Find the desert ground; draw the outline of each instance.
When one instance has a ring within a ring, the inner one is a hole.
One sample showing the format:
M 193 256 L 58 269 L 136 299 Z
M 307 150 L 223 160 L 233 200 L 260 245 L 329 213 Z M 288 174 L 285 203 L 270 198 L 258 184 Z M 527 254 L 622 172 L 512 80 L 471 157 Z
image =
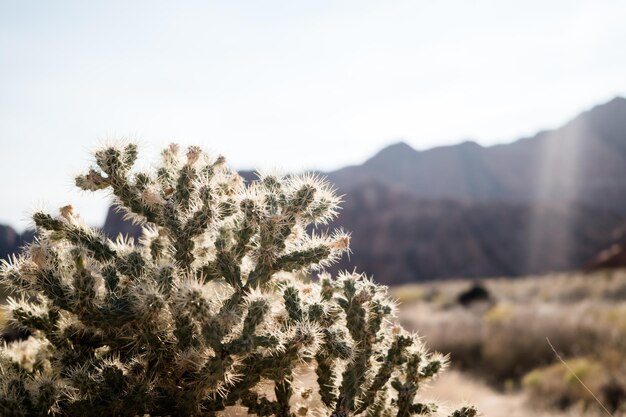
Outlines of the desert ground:
M 404 325 L 421 334 L 430 349 L 450 354 L 452 366 L 423 394 L 425 399 L 432 398 L 454 405 L 465 402 L 476 405 L 485 416 L 501 417 L 532 416 L 568 416 L 625 415 L 626 389 L 626 270 L 609 270 L 587 273 L 573 272 L 515 279 L 489 279 L 472 282 L 462 280 L 439 283 L 430 283 L 392 288 L 391 293 L 400 301 L 399 316 Z M 473 294 L 474 298 L 462 303 L 462 294 Z M 589 391 L 593 393 L 607 410 L 603 409 Z M 564 362 L 559 360 L 548 339 Z

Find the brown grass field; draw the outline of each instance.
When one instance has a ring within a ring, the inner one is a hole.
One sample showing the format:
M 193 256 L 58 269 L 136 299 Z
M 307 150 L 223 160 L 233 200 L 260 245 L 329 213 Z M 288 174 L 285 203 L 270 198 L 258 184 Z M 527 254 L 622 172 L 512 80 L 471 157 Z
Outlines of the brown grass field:
M 626 270 L 614 270 L 589 273 L 565 273 L 511 280 L 499 279 L 481 280 L 480 285 L 488 291 L 490 299 L 462 306 L 457 297 L 473 285 L 465 280 L 396 287 L 391 292 L 400 302 L 399 314 L 403 324 L 423 336 L 428 347 L 451 355 L 452 369 L 443 375 L 426 394 L 451 403 L 462 401 L 475 404 L 485 416 L 585 416 L 608 415 L 579 381 L 577 376 L 614 416 L 626 416 Z M 548 343 L 548 338 L 567 365 L 561 363 Z

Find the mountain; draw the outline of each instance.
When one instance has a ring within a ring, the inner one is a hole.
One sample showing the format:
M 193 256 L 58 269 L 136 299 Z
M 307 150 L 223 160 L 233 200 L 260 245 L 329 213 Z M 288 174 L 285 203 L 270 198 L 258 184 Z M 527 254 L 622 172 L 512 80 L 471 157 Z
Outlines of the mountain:
M 590 207 L 575 203 L 530 205 L 517 202 L 493 201 L 468 202 L 449 199 L 426 200 L 380 183 L 373 182 L 347 191 L 341 215 L 332 226 L 339 226 L 352 232 L 351 247 L 353 252 L 349 258 L 344 258 L 336 269 L 358 269 L 374 275 L 377 280 L 388 285 L 443 278 L 501 276 L 511 277 L 553 271 L 579 269 L 598 253 L 615 242 L 626 224 L 626 216 L 615 211 Z
M 456 277 L 511 276 L 581 268 L 586 265 L 601 251 L 617 242 L 626 230 L 626 99 L 619 97 L 581 114 L 560 128 L 507 144 L 485 147 L 470 141 L 419 152 L 403 142 L 386 147 L 361 165 L 348 167 L 326 174 L 345 197 L 344 210 L 334 226 L 342 226 L 353 233 L 353 255 L 339 266 L 350 269 L 357 265 L 383 282 L 393 284 L 427 279 Z
M 466 201 L 514 201 L 523 203 L 576 201 L 595 207 L 602 207 L 626 212 L 626 119 L 626 99 L 619 97 L 581 114 L 559 129 L 541 132 L 530 138 L 524 138 L 510 144 L 483 147 L 473 142 L 465 142 L 457 145 L 441 147 L 419 152 L 403 142 L 389 146 L 361 165 L 348 167 L 329 173 L 329 179 L 346 193 L 375 181 L 424 199 L 452 199 Z
M 120 234 L 138 238 L 141 233 L 141 228 L 129 221 L 125 221 L 124 218 L 123 213 L 115 209 L 115 206 L 110 206 L 102 229 L 109 237 L 114 238 Z
M 20 235 L 12 228 L 10 226 L 0 225 L 0 257 L 5 259 L 11 254 L 17 251 L 19 244 L 20 239 Z
M 601 264 L 607 255 L 597 256 L 607 248 L 624 245 L 626 233 L 626 99 L 618 97 L 581 114 L 558 129 L 540 132 L 512 143 L 486 147 L 470 141 L 419 152 L 404 142 L 386 147 L 361 165 L 347 167 L 325 174 L 345 197 L 341 215 L 331 227 L 343 227 L 352 232 L 352 254 L 338 266 L 367 272 L 383 283 L 394 284 L 424 280 L 459 277 L 510 276 L 576 269 Z M 138 229 L 122 221 L 120 214 L 110 209 L 103 230 L 112 237 L 120 233 L 138 236 Z M 18 237 L 5 227 L 0 229 L 0 251 L 4 247 L 15 248 Z M 241 172 L 246 181 L 253 181 L 255 177 L 251 172 Z
M 616 243 L 600 252 L 585 266 L 585 270 L 590 271 L 602 269 L 622 268 L 626 267 L 626 241 L 619 242 L 621 243 Z
M 22 246 L 32 241 L 35 233 L 31 230 L 26 230 L 24 233 L 20 234 L 11 227 L 4 225 L 0 225 L 0 259 L 8 259 L 11 254 L 17 253 Z

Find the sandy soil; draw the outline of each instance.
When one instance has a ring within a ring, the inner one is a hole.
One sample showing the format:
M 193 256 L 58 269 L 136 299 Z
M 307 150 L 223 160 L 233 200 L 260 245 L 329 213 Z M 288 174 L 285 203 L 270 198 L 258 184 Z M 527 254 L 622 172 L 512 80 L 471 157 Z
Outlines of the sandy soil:
M 425 390 L 420 399 L 427 402 L 432 401 L 442 404 L 447 410 L 441 411 L 450 411 L 463 405 L 470 404 L 476 406 L 482 416 L 489 417 L 591 417 L 597 415 L 586 413 L 579 413 L 573 412 L 563 413 L 540 410 L 533 410 L 523 394 L 519 393 L 511 394 L 499 393 L 480 381 L 453 370 L 447 370 L 429 387 Z

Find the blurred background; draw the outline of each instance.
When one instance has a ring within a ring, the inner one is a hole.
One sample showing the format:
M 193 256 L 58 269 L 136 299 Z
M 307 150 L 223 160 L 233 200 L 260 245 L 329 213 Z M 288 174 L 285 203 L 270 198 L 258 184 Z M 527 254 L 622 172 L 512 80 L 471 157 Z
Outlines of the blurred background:
M 196 144 L 225 156 L 246 179 L 254 180 L 254 170 L 278 169 L 286 173 L 313 171 L 326 175 L 346 197 L 337 224 L 352 232 L 352 254 L 338 268 L 357 268 L 390 287 L 401 303 L 400 315 L 405 324 L 425 336 L 430 347 L 452 355 L 453 367 L 428 394 L 452 402 L 468 399 L 489 416 L 579 416 L 606 413 L 572 374 L 572 370 L 616 417 L 626 410 L 626 222 L 626 4 L 620 1 L 414 1 L 216 2 L 112 1 L 108 2 L 0 0 L 0 178 L 4 181 L 0 207 L 0 258 L 6 258 L 33 238 L 28 215 L 37 207 L 52 211 L 70 202 L 85 220 L 111 236 L 140 233 L 110 210 L 108 196 L 79 193 L 72 178 L 89 164 L 91 150 L 103 142 L 126 138 L 140 142 L 144 165 L 167 143 Z M 558 360 L 545 338 L 549 338 L 571 370 Z

